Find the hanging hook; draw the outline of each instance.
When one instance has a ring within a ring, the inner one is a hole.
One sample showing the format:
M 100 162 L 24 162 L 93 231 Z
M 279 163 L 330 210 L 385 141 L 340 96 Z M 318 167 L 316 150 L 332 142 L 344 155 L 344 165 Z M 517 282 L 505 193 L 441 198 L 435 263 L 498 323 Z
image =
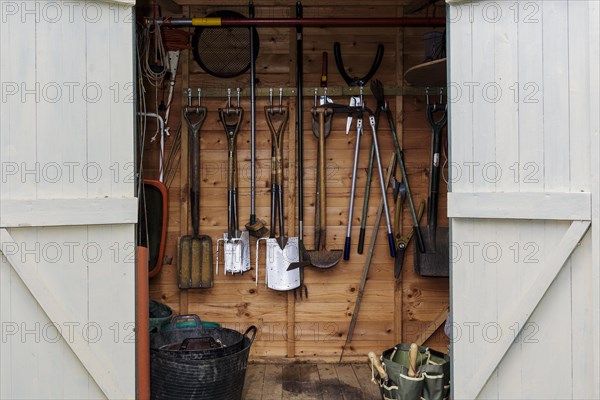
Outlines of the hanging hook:
M 273 88 L 269 88 L 269 98 L 270 112 L 272 115 L 273 111 Z
M 200 88 L 197 89 L 198 97 L 198 107 L 201 107 L 201 101 L 202 89 Z
M 279 90 L 279 113 L 282 114 L 283 112 L 282 106 L 283 88 L 280 87 Z
M 191 88 L 189 88 L 187 89 L 188 97 L 188 107 L 191 107 L 192 105 L 192 92 Z
M 318 105 L 318 88 L 315 87 L 314 90 L 314 107 L 316 108 Z
M 359 93 L 361 108 L 364 109 L 363 91 L 363 87 L 362 84 L 359 88 Z
M 237 90 L 237 102 L 236 113 L 239 113 L 240 111 L 241 106 L 240 99 L 241 94 L 241 90 L 239 87 L 235 90 Z
M 440 87 L 440 104 L 443 104 L 443 87 Z
M 228 88 L 227 91 L 227 111 L 228 113 L 231 107 L 231 88 Z
M 430 105 L 429 88 L 430 87 L 426 87 L 426 105 L 428 106 Z

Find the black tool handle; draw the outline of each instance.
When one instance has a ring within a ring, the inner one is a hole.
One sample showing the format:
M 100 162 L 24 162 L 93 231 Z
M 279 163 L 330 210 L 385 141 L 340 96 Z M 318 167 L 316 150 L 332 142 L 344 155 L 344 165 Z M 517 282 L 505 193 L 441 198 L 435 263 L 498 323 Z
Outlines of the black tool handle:
M 190 192 L 191 210 L 192 228 L 194 237 L 199 235 L 199 206 L 200 202 L 199 179 L 199 134 L 197 129 L 192 129 L 189 135 L 189 151 L 190 157 L 189 161 L 190 175 Z
M 433 134 L 432 156 L 430 192 L 430 197 L 428 207 L 428 228 L 432 231 L 436 231 L 438 214 L 439 192 L 439 187 L 441 168 L 440 164 L 441 142 L 442 127 L 435 127 Z
M 350 255 L 351 239 L 350 237 L 346 237 L 344 246 L 343 257 L 344 260 L 349 260 Z
M 255 69 L 255 52 L 256 48 L 255 37 L 255 27 L 250 25 L 249 30 L 250 58 L 250 75 L 251 79 L 250 86 L 251 96 L 250 94 L 251 112 L 251 190 L 251 202 L 250 225 L 254 225 L 256 222 L 255 205 L 255 150 L 256 118 L 255 108 L 256 104 L 255 87 L 256 74 Z M 249 0 L 249 18 L 255 18 L 255 9 L 253 1 Z
M 297 88 L 297 146 L 298 194 L 297 198 L 298 204 L 299 236 L 299 241 L 301 245 L 303 241 L 303 199 L 303 141 L 303 30 L 301 26 L 296 26 L 296 42 L 297 68 L 296 72 Z M 296 18 L 302 18 L 303 14 L 303 9 L 301 1 L 296 1 Z
M 370 190 L 372 178 L 373 167 L 375 150 L 373 141 L 371 143 L 370 154 L 365 187 L 363 207 L 361 225 L 359 236 L 358 247 L 357 251 L 359 255 L 363 253 L 364 243 L 366 228 L 366 223 L 368 215 L 368 206 L 370 195 Z M 377 123 L 377 116 L 376 118 L 376 125 Z
M 348 75 L 344 66 L 341 51 L 341 46 L 339 42 L 334 42 L 334 56 L 337 68 L 340 74 L 345 81 L 349 86 L 363 86 L 372 78 L 379 68 L 383 58 L 384 52 L 384 46 L 381 44 L 378 45 L 375 57 L 372 65 L 370 69 L 366 75 L 361 78 L 357 77 L 353 78 Z
M 447 122 L 447 105 L 443 104 L 438 104 L 430 105 L 429 100 L 426 109 L 426 113 L 427 119 L 431 126 L 433 131 L 432 144 L 430 191 L 429 196 L 427 221 L 430 232 L 435 232 L 437 225 L 437 217 L 441 166 L 440 162 L 442 141 L 442 131 Z M 436 112 L 442 112 L 441 118 L 437 121 L 432 118 Z
M 362 254 L 363 252 L 366 229 L 361 227 L 360 229 L 359 236 L 358 244 L 358 248 L 357 250 L 358 254 Z
M 283 186 L 281 182 L 278 182 L 278 189 L 277 187 L 278 193 L 278 208 L 279 230 L 279 237 L 282 238 L 285 236 L 284 227 L 284 212 L 283 191 Z
M 193 108 L 192 103 L 191 93 L 190 91 L 189 104 L 183 111 L 183 116 L 188 126 L 188 154 L 189 180 L 193 236 L 199 236 L 199 216 L 200 194 L 200 142 L 199 135 L 200 129 L 207 115 L 207 108 L 198 106 Z
M 394 238 L 393 233 L 388 233 L 388 243 L 390 251 L 390 256 L 395 259 L 396 255 L 395 242 Z
M 274 154 L 275 152 L 274 145 L 272 146 L 271 169 L 271 201 L 270 205 L 271 207 L 270 217 L 271 221 L 270 228 L 270 237 L 275 237 L 276 225 L 276 207 L 277 187 L 276 178 L 277 180 L 276 173 L 276 159 Z

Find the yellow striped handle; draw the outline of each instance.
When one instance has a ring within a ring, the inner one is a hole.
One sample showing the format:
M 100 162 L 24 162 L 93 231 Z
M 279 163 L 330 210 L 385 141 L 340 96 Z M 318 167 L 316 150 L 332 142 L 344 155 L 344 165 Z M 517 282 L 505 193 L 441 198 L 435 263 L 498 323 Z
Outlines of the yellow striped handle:
M 213 18 L 192 18 L 192 26 L 222 26 L 221 18 L 215 17 Z

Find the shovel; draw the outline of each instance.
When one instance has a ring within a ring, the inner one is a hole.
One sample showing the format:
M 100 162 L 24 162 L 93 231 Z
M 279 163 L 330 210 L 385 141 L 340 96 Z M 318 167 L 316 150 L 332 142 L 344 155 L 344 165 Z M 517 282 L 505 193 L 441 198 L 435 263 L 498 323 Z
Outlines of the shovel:
M 299 243 L 297 237 L 285 238 L 284 233 L 283 190 L 283 135 L 289 118 L 289 109 L 281 105 L 282 92 L 280 89 L 280 103 L 278 108 L 273 108 L 271 99 L 271 105 L 265 107 L 265 115 L 267 124 L 271 133 L 272 149 L 271 177 L 272 181 L 271 190 L 271 233 L 269 239 L 261 239 L 257 240 L 256 264 L 258 266 L 258 248 L 260 240 L 266 240 L 267 253 L 266 258 L 266 286 L 272 289 L 282 291 L 293 290 L 302 285 L 300 269 L 287 270 L 291 262 L 299 262 Z M 279 224 L 279 236 L 275 239 L 276 216 L 278 216 Z M 279 123 L 276 128 L 277 119 Z
M 256 182 L 255 177 L 255 139 L 256 129 L 255 108 L 256 102 L 255 89 L 256 85 L 255 63 L 256 59 L 255 54 L 255 27 L 249 26 L 249 33 L 250 55 L 250 93 L 251 115 L 251 204 L 250 221 L 245 225 L 248 232 L 254 237 L 259 238 L 265 236 L 268 231 L 263 220 L 256 218 L 255 205 Z M 254 19 L 255 10 L 253 2 L 249 3 L 249 17 Z
M 217 247 L 217 251 L 216 270 L 218 275 L 219 255 L 219 243 L 223 242 L 225 256 L 224 264 L 225 274 L 230 273 L 242 273 L 250 269 L 249 236 L 248 231 L 240 232 L 238 223 L 237 194 L 237 166 L 236 145 L 237 135 L 243 119 L 243 110 L 239 105 L 239 90 L 238 93 L 238 105 L 235 109 L 230 107 L 230 101 L 228 98 L 228 107 L 224 109 L 219 109 L 219 116 L 227 137 L 228 145 L 228 182 L 227 186 L 228 202 L 228 229 L 223 238 L 218 240 Z
M 299 261 L 291 263 L 288 268 L 289 271 L 300 268 L 300 280 L 303 282 L 304 272 L 304 267 L 310 266 L 309 255 L 303 243 L 304 233 L 303 214 L 304 214 L 303 165 L 303 104 L 303 30 L 301 26 L 296 26 L 296 64 L 297 98 L 297 139 L 297 178 L 298 192 L 297 196 L 298 216 L 298 231 L 299 235 L 298 239 L 299 249 Z M 302 2 L 296 1 L 296 18 L 302 18 L 303 14 Z M 308 296 L 307 287 L 302 283 L 307 298 Z M 302 299 L 302 287 L 299 293 Z
M 449 276 L 449 233 L 447 227 L 442 228 L 437 226 L 437 217 L 440 173 L 441 169 L 440 160 L 442 141 L 442 131 L 447 122 L 447 104 L 437 103 L 431 105 L 427 94 L 426 116 L 428 121 L 432 128 L 433 132 L 432 142 L 431 171 L 428 201 L 427 222 L 427 227 L 419 227 L 425 242 L 425 253 L 415 249 L 415 256 L 414 271 L 418 274 L 424 276 L 432 276 L 445 277 Z M 434 120 L 434 113 L 440 112 L 442 115 L 438 120 Z
M 331 113 L 332 111 L 322 107 L 319 107 L 314 110 L 318 114 L 319 126 L 318 163 L 318 176 L 317 188 L 319 195 L 319 203 L 318 207 L 319 217 L 315 224 L 319 229 L 315 228 L 315 242 L 316 250 L 308 251 L 311 264 L 315 267 L 325 269 L 335 266 L 339 261 L 342 256 L 342 250 L 326 250 L 326 173 L 325 169 L 326 157 L 325 138 L 326 140 L 325 129 L 325 121 L 326 113 Z
M 192 107 L 191 95 L 188 99 L 188 106 L 182 111 L 189 128 L 189 155 L 191 214 L 193 235 L 180 237 L 178 245 L 178 286 L 183 289 L 196 288 L 209 288 L 213 286 L 212 267 L 212 241 L 210 237 L 205 235 L 199 235 L 200 176 L 199 130 L 206 117 L 207 108 L 198 106 Z

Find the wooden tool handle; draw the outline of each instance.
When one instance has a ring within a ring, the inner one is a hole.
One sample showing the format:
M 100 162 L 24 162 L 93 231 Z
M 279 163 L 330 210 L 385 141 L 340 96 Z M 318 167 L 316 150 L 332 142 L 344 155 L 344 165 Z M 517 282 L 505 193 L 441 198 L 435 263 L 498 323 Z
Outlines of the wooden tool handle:
M 408 373 L 409 377 L 416 377 L 417 375 L 417 370 L 416 363 L 417 365 L 418 346 L 415 342 L 410 345 L 409 354 L 409 369 Z
M 368 357 L 372 364 L 375 368 L 379 374 L 381 379 L 384 381 L 388 381 L 388 375 L 386 371 L 384 370 L 380 360 L 379 359 L 375 354 L 374 352 L 368 352 Z
M 327 87 L 328 79 L 328 53 L 323 51 L 322 56 L 322 69 L 320 85 L 322 87 Z

